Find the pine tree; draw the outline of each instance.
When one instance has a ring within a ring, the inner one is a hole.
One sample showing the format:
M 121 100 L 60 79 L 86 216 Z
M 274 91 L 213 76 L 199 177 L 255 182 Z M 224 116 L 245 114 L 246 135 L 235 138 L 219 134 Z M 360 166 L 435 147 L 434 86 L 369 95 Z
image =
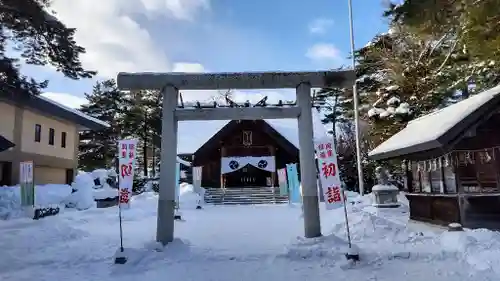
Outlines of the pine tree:
M 144 176 L 148 176 L 148 169 L 154 165 L 147 160 L 153 155 L 149 155 L 159 144 L 159 140 L 161 133 L 161 94 L 157 91 L 133 91 L 126 95 L 125 94 L 125 99 L 127 114 L 123 116 L 124 132 L 125 135 L 139 139 L 138 163 Z
M 7 56 L 9 42 L 14 44 L 14 51 L 18 52 L 25 63 L 33 65 L 51 65 L 71 79 L 88 78 L 92 77 L 96 72 L 83 70 L 79 57 L 85 51 L 83 47 L 77 45 L 73 38 L 76 29 L 68 28 L 55 17 L 47 12 L 51 0 L 0 0 L 0 74 L 0 91 L 25 94 L 37 94 L 47 86 L 47 81 L 37 81 L 20 73 L 20 59 Z
M 465 0 L 461 1 L 445 0 L 441 1 L 425 0 L 407 0 L 399 5 L 391 5 L 384 15 L 394 23 L 406 26 L 421 38 L 428 40 L 427 49 L 435 49 L 447 44 L 448 46 L 445 59 L 440 68 L 436 73 L 446 81 L 444 89 L 457 90 L 464 93 L 464 98 L 468 96 L 497 85 L 500 81 L 500 75 L 498 63 L 500 58 L 500 17 L 497 12 L 497 8 L 500 4 L 500 0 Z
M 108 123 L 111 127 L 98 131 L 85 131 L 80 134 L 79 161 L 81 169 L 88 170 L 92 170 L 98 168 L 112 168 L 116 165 L 117 149 L 117 141 L 122 138 L 123 132 L 123 117 L 126 113 L 124 106 L 124 94 L 118 90 L 114 80 L 108 80 L 96 83 L 91 94 L 85 94 L 88 104 L 82 106 L 81 111 L 95 118 L 99 119 Z

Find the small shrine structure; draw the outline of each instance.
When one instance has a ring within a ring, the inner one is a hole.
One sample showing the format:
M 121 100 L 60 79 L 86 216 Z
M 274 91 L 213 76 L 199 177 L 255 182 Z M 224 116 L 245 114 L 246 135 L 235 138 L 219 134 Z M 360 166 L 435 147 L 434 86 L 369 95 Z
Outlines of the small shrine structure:
M 500 85 L 491 89 L 470 97 L 457 103 L 409 122 L 405 128 L 381 144 L 369 153 L 370 158 L 376 160 L 389 160 L 400 159 L 405 173 L 405 187 L 410 206 L 410 219 L 444 225 L 451 223 L 459 223 L 468 228 L 479 228 L 500 229 Z

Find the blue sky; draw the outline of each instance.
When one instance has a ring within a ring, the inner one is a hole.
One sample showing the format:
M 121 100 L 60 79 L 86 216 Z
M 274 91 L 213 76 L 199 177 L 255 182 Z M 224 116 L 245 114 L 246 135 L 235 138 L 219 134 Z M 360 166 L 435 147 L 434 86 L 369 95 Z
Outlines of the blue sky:
M 115 77 L 118 71 L 234 71 L 279 70 L 304 70 L 327 69 L 349 63 L 349 26 L 347 0 L 312 0 L 306 1 L 266 0 L 241 1 L 227 0 L 111 0 L 104 1 L 90 0 L 54 0 L 53 8 L 64 23 L 78 29 L 76 39 L 88 52 L 82 59 L 85 67 L 99 71 L 99 76 L 91 80 L 74 81 L 65 78 L 48 67 L 43 68 L 24 66 L 24 72 L 37 78 L 50 80 L 47 96 L 72 106 L 83 101 L 73 97 L 82 97 L 84 92 L 90 91 L 95 80 Z M 381 1 L 353 0 L 356 46 L 363 46 L 377 33 L 387 31 L 387 26 L 381 15 L 384 6 Z M 193 93 L 192 99 L 204 99 L 209 93 Z

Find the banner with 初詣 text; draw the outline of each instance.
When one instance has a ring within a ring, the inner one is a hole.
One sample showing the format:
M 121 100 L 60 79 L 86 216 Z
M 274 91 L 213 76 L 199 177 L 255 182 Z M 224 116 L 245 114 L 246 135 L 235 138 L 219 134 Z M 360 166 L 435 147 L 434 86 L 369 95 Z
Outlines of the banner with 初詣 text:
M 336 150 L 332 139 L 326 137 L 315 141 L 315 148 L 317 156 L 321 183 L 325 200 L 326 209 L 331 210 L 343 206 L 343 194 L 341 188 L 341 183 L 338 171 L 337 158 Z
M 119 201 L 120 207 L 130 208 L 130 200 L 132 195 L 132 191 L 134 175 L 135 161 L 137 141 L 136 139 L 129 139 L 125 140 L 121 140 L 118 142 L 119 162 Z

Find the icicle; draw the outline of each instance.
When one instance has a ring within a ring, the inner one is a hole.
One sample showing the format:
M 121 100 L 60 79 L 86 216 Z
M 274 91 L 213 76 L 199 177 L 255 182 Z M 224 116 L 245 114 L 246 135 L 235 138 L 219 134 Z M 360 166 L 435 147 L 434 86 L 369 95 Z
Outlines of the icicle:
M 431 160 L 428 160 L 426 164 L 426 169 L 427 167 L 426 171 L 428 172 L 431 172 L 432 170 L 432 164 Z
M 417 162 L 417 171 L 420 172 L 423 170 L 422 167 L 422 163 L 421 162 Z

